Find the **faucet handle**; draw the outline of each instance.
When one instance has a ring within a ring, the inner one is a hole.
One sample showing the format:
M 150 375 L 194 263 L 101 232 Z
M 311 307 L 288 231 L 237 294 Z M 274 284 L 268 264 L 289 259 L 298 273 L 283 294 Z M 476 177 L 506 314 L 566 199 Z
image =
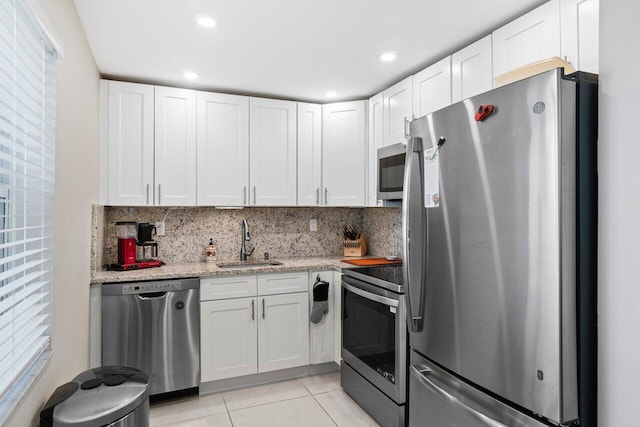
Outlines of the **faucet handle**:
M 247 254 L 246 252 L 246 256 L 251 256 L 255 249 L 255 247 L 253 247 Z

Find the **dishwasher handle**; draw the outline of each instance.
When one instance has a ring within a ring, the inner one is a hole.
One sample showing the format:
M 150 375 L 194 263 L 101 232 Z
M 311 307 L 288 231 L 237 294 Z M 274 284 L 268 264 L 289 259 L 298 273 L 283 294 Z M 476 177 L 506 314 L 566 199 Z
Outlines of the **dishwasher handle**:
M 136 294 L 137 297 L 141 300 L 148 300 L 161 299 L 166 297 L 167 293 L 168 292 L 147 292 L 149 293 L 144 293 Z

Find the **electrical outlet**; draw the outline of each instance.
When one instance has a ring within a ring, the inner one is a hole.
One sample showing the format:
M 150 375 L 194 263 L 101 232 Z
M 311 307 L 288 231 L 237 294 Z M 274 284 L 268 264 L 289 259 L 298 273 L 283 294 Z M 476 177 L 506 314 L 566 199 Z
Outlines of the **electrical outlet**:
M 313 232 L 317 232 L 317 219 L 310 219 L 310 231 Z
M 156 235 L 159 236 L 164 236 L 165 234 L 165 221 L 155 222 L 156 231 Z

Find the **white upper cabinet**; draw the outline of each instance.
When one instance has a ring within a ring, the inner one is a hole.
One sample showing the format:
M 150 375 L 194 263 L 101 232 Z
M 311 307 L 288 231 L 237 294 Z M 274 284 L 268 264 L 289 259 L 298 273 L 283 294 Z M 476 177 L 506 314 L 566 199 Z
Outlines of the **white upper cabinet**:
M 196 201 L 196 92 L 192 90 L 155 86 L 155 169 L 156 205 L 173 206 L 186 206 L 195 205 Z
M 197 204 L 205 206 L 244 206 L 248 204 L 249 190 L 249 97 L 203 92 L 197 92 Z
M 317 104 L 297 103 L 297 112 L 298 176 L 298 193 L 297 202 L 298 206 L 317 206 L 322 205 L 322 106 Z
M 112 81 L 108 81 L 108 125 L 107 148 L 108 156 L 107 166 L 108 174 L 108 205 L 152 205 L 154 201 L 154 87 L 149 85 Z
M 323 184 L 324 190 L 323 195 L 325 205 L 334 206 L 365 206 L 365 125 L 366 101 L 347 102 L 323 105 Z
M 382 206 L 382 201 L 377 199 L 378 162 L 377 157 L 377 150 L 384 146 L 383 139 L 383 131 L 384 127 L 383 120 L 383 94 L 382 92 L 369 99 L 368 141 L 367 160 L 367 206 Z
M 297 192 L 296 183 L 297 179 L 296 128 L 296 102 L 259 98 L 250 98 L 250 181 L 251 191 L 249 204 L 255 206 L 295 206 Z
M 447 106 L 451 104 L 451 57 L 449 56 L 419 72 L 413 76 L 413 115 L 418 118 Z
M 494 78 L 506 72 L 525 65 L 555 56 L 561 56 L 560 41 L 560 11 L 559 0 L 551 0 L 530 12 L 496 30 L 493 34 L 493 70 Z
M 572 65 L 575 69 L 588 72 L 595 73 L 599 73 L 599 0 L 561 0 L 561 37 L 562 57 Z
M 490 35 L 477 41 L 452 55 L 451 59 L 452 67 L 452 102 L 455 103 L 492 89 L 493 85 L 492 60 L 492 36 Z
M 384 119 L 383 132 L 383 145 L 386 146 L 398 143 L 405 143 L 405 120 L 412 120 L 413 103 L 412 86 L 413 77 L 410 76 L 383 91 L 383 115 Z

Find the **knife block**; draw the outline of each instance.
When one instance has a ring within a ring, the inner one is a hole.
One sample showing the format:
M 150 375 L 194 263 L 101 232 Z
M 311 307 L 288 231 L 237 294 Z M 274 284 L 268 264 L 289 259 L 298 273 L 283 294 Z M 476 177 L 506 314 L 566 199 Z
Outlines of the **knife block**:
M 367 243 L 363 232 L 360 236 L 357 240 L 343 240 L 344 256 L 359 257 L 367 255 Z

